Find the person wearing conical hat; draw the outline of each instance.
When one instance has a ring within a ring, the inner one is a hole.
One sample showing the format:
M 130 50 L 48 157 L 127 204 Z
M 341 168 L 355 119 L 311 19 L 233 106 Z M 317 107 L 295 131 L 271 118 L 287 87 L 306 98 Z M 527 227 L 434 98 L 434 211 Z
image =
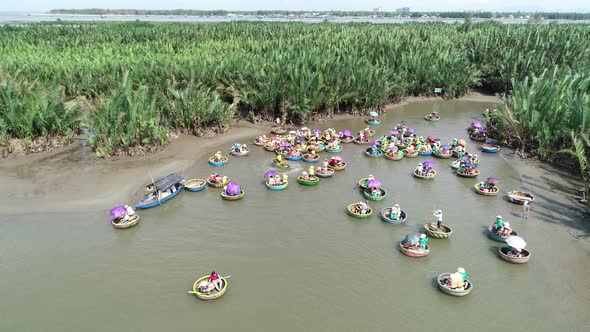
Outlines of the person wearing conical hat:
M 423 176 L 424 167 L 423 167 L 422 163 L 419 163 L 417 169 L 417 174 L 421 176 Z
M 283 162 L 282 161 L 282 155 L 280 154 L 276 156 L 278 157 L 276 158 L 279 163 Z
M 501 215 L 497 215 L 496 218 L 494 228 L 495 226 L 495 229 L 496 233 L 500 232 L 504 226 L 504 223 Z
M 422 249 L 426 249 L 427 241 L 428 243 L 428 237 L 427 239 L 426 234 L 421 234 L 420 236 L 419 245 Z
M 460 267 L 457 270 L 457 274 L 458 272 L 461 276 L 463 280 L 463 282 L 465 282 L 469 279 L 469 275 L 467 273 L 464 268 Z
M 433 214 L 436 217 L 437 221 L 437 228 L 440 229 L 441 229 L 442 224 L 443 220 L 443 217 L 442 210 L 439 209 L 439 210 L 434 211 Z
M 310 166 L 308 170 L 308 173 L 310 177 L 313 176 L 315 176 L 315 173 L 314 166 Z

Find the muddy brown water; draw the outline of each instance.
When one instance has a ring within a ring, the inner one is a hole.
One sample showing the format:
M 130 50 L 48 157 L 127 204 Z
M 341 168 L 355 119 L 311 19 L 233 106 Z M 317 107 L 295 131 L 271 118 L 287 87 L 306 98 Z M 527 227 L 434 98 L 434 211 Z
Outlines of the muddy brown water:
M 185 140 L 154 157 L 130 161 L 96 161 L 53 157 L 0 162 L 1 194 L 0 207 L 0 273 L 1 277 L 0 331 L 178 331 L 182 330 L 225 331 L 391 331 L 442 330 L 589 331 L 590 298 L 590 232 L 588 212 L 574 198 L 579 180 L 545 164 L 512 158 L 507 150 L 497 155 L 478 153 L 482 161 L 479 179 L 460 178 L 450 172 L 450 160 L 433 159 L 439 174 L 433 182 L 412 178 L 411 170 L 426 157 L 396 161 L 363 158 L 361 145 L 346 145 L 341 155 L 350 163 L 347 169 L 311 188 L 298 185 L 294 178 L 310 164 L 295 162 L 289 187 L 281 192 L 268 191 L 261 179 L 274 155 L 256 147 L 248 157 L 230 159 L 228 167 L 211 168 L 204 157 L 220 149 L 227 152 L 232 141 L 249 142 L 257 131 L 249 128 L 224 138 L 201 141 Z M 139 225 L 129 230 L 113 230 L 107 216 L 109 207 L 130 198 L 151 175 L 177 171 L 192 177 L 206 177 L 214 169 L 241 183 L 247 196 L 238 202 L 221 201 L 219 189 L 208 188 L 200 193 L 185 192 L 159 208 L 142 211 Z M 383 134 L 404 119 L 423 136 L 434 135 L 446 141 L 467 136 L 465 128 L 470 121 L 481 118 L 481 110 L 493 105 L 489 100 L 468 100 L 415 102 L 385 114 L 376 133 Z M 383 182 L 389 197 L 383 202 L 369 203 L 377 211 L 398 201 L 409 216 L 407 225 L 385 225 L 376 215 L 364 222 L 347 216 L 346 205 L 362 199 L 355 181 L 371 173 Z M 501 244 L 488 239 L 484 231 L 500 213 L 525 239 L 533 256 L 527 265 L 512 265 L 498 258 L 497 249 Z M 431 255 L 420 259 L 403 256 L 397 246 L 407 233 L 420 231 L 423 224 L 433 220 L 432 208 L 443 208 L 445 220 L 455 231 L 449 240 L 430 239 Z M 217 301 L 205 303 L 186 293 L 194 280 L 214 269 L 230 277 L 228 293 Z M 433 280 L 439 273 L 452 271 L 461 265 L 467 269 L 476 288 L 465 298 L 450 297 L 437 289 Z M 521 207 L 506 202 L 505 191 L 522 189 L 537 195 L 528 221 L 521 220 Z M 473 193 L 473 184 L 490 176 L 500 177 L 501 195 L 487 198 Z M 360 118 L 329 121 L 318 126 L 357 131 L 365 126 Z M 443 118 L 438 124 L 424 121 L 422 116 L 436 109 Z M 469 141 L 470 151 L 480 145 Z

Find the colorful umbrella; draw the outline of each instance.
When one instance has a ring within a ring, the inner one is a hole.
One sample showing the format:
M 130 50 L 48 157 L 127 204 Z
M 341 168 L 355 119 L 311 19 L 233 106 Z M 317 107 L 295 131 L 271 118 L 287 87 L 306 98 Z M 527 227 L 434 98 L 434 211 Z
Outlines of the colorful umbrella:
M 481 125 L 480 121 L 474 121 L 470 123 L 471 127 L 476 128 L 481 128 L 482 125 Z
M 424 167 L 429 167 L 431 168 L 435 166 L 434 162 L 429 160 L 428 160 L 426 161 L 425 161 L 422 163 Z
M 112 218 L 118 218 L 125 215 L 127 213 L 127 209 L 123 206 L 117 206 L 113 208 L 112 208 L 109 213 Z
M 236 195 L 240 194 L 241 190 L 240 184 L 236 182 L 229 182 L 226 189 L 226 193 L 229 195 Z
M 497 184 L 499 183 L 499 179 L 496 177 L 488 177 L 486 180 L 486 182 L 493 183 L 493 184 Z
M 484 128 L 480 128 L 479 127 L 478 132 L 482 133 L 486 133 L 487 131 L 488 130 Z
M 290 147 L 291 145 L 291 143 L 287 142 L 283 142 L 281 145 L 285 147 Z
M 380 143 L 376 141 L 372 141 L 370 144 L 371 147 L 373 147 L 379 144 Z
M 343 160 L 341 156 L 337 156 L 333 157 L 333 158 L 338 161 L 342 161 Z
M 406 130 L 410 133 L 414 133 L 416 131 L 412 128 L 410 128 Z
M 348 137 L 352 136 L 351 132 L 349 131 L 351 130 L 343 130 L 342 132 L 343 136 Z
M 393 130 L 389 133 L 391 133 L 391 135 L 398 135 L 399 133 L 399 131 L 395 130 Z
M 275 175 L 276 173 L 276 171 L 274 170 L 270 170 L 268 171 L 264 174 L 264 178 L 267 179 Z
M 370 187 L 379 187 L 383 184 L 378 180 L 376 179 L 372 179 L 368 181 L 367 186 Z
M 446 150 L 450 150 L 452 147 L 449 145 L 442 145 L 441 148 Z
M 320 129 L 316 128 L 317 129 L 312 130 L 317 133 L 321 133 L 322 131 Z
M 369 115 L 375 117 L 379 115 L 375 112 L 373 111 L 369 113 Z
M 525 248 L 527 244 L 526 243 L 521 237 L 512 235 L 513 236 L 509 236 L 506 240 L 506 243 L 510 246 L 516 249 L 518 249 L 520 250 Z

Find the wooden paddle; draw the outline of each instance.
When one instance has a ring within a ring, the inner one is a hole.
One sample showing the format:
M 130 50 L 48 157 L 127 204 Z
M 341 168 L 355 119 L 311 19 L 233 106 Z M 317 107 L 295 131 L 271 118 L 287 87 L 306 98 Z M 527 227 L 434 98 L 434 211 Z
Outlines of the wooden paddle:
M 233 276 L 230 275 L 222 277 L 223 279 L 227 279 L 232 277 Z M 188 291 L 189 294 L 198 294 L 198 292 L 192 291 Z

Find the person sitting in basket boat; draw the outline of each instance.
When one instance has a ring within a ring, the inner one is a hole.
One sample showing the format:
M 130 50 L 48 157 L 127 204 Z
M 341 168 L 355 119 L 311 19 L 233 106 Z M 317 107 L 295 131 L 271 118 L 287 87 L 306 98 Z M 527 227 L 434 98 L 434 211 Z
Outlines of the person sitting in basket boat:
M 275 186 L 276 185 L 278 186 L 282 184 L 281 180 L 283 178 L 278 174 L 277 173 L 274 177 Z
M 332 167 L 336 167 L 339 166 L 338 160 L 336 160 L 336 157 L 332 157 L 330 161 L 328 162 L 328 166 Z
M 512 230 L 509 222 L 505 222 L 503 227 L 498 235 L 504 238 L 505 238 L 509 237 L 512 232 Z
M 496 218 L 494 225 L 492 227 L 492 231 L 494 231 L 497 235 L 500 231 L 504 226 L 504 224 L 503 219 L 501 215 L 497 215 Z
M 237 153 L 240 153 L 241 151 L 241 144 L 239 143 L 235 143 L 232 145 L 231 152 Z
M 381 195 L 381 190 L 377 187 L 371 187 L 370 190 L 371 197 L 375 198 L 379 198 Z
M 390 219 L 395 220 L 399 220 L 401 217 L 401 209 L 399 204 L 395 204 L 392 208 L 391 206 L 391 211 L 389 217 Z
M 215 289 L 220 292 L 222 285 L 222 281 L 218 273 L 214 271 L 212 271 L 210 275 L 207 279 L 200 282 L 197 290 L 200 292 L 205 294 L 209 294 Z
M 210 178 L 212 182 L 216 183 L 220 183 L 219 178 L 219 174 L 215 172 L 213 172 L 212 174 L 211 172 Z
M 222 156 L 221 151 L 217 151 L 214 156 L 214 161 L 216 162 L 220 162 L 222 158 Z
M 323 162 L 322 173 L 326 173 L 328 170 L 329 163 L 327 159 L 326 158 Z
M 366 201 L 363 201 L 359 202 L 354 206 L 356 211 L 354 212 L 360 214 L 365 215 L 369 213 L 369 209 L 368 202 Z
M 126 213 L 124 217 L 123 218 L 124 221 L 128 221 L 131 217 L 135 215 L 135 212 L 131 206 L 127 205 L 125 205 Z
M 511 246 L 507 246 L 506 248 L 507 250 L 507 254 L 516 258 L 522 257 L 522 249 L 515 248 Z
M 308 175 L 309 173 L 310 178 L 313 177 L 315 177 L 315 173 L 314 166 L 310 166 L 308 170 Z
M 418 247 L 423 250 L 425 250 L 427 245 L 428 239 L 426 236 L 426 234 L 421 234 L 420 237 L 419 244 L 418 242 Z
M 424 172 L 424 168 L 422 163 L 419 163 L 416 169 L 416 173 L 420 176 L 424 176 L 425 175 Z
M 302 176 L 303 180 L 307 181 L 311 179 L 310 178 L 307 172 L 303 171 L 305 172 L 302 172 Z
M 268 183 L 270 186 L 274 186 L 277 185 L 276 182 L 275 178 L 271 176 L 271 177 L 268 178 Z
M 431 119 L 437 119 L 438 117 L 438 112 L 434 111 L 432 113 L 428 115 L 428 118 Z
M 277 155 L 276 159 L 278 163 L 281 163 L 282 161 L 282 155 L 278 154 L 280 155 Z

